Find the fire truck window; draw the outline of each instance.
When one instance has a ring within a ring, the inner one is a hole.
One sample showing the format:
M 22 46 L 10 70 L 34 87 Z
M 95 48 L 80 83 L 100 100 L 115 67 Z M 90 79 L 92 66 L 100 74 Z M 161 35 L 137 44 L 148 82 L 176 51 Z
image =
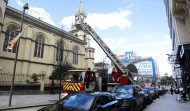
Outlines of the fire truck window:
M 89 83 L 90 83 L 94 81 L 94 78 L 93 73 L 89 72 L 88 71 L 87 80 Z
M 82 83 L 84 81 L 85 73 L 86 72 L 67 72 L 66 78 L 65 81 L 77 83 Z
M 90 82 L 94 82 L 94 77 L 93 73 L 88 74 L 90 75 Z
M 73 78 L 73 75 L 69 75 L 69 78 L 72 82 Z

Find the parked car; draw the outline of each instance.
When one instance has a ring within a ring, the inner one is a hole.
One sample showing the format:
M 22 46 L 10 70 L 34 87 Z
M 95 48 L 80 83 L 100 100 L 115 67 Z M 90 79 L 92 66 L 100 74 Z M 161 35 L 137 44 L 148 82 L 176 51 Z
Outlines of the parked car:
M 149 90 L 151 94 L 153 99 L 156 99 L 156 92 L 154 87 L 146 87 L 143 89 L 148 89 Z
M 152 96 L 149 90 L 147 89 L 142 89 L 142 90 L 145 94 L 145 99 L 147 104 L 150 105 L 153 101 Z
M 111 93 L 117 97 L 115 98 L 119 100 L 119 104 L 120 106 L 123 110 L 132 111 L 137 111 L 139 109 L 145 108 L 146 106 L 145 95 L 141 88 L 139 86 L 135 85 L 126 85 L 122 86 L 115 86 L 111 92 L 113 92 Z
M 72 93 L 61 99 L 61 100 L 54 104 L 43 108 L 38 110 L 39 111 L 119 111 L 118 100 L 110 93 L 104 92 L 94 93 L 78 92 L 80 93 L 74 92 L 76 93 Z
M 156 98 L 159 98 L 159 89 L 157 88 L 155 88 Z

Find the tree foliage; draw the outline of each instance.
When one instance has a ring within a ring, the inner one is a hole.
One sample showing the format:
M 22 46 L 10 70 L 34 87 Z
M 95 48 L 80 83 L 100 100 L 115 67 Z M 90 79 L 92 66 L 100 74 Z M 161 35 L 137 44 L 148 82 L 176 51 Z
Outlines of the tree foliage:
M 169 76 L 165 76 L 161 78 L 161 80 L 162 84 L 167 85 L 175 83 L 174 82 L 174 78 L 171 76 L 167 77 Z M 166 75 L 166 74 L 165 73 L 165 75 Z
M 32 79 L 34 84 L 38 82 L 36 81 L 40 80 L 38 79 L 38 75 L 35 73 L 33 73 L 31 77 L 31 79 Z
M 70 62 L 64 61 L 66 62 L 60 63 L 54 67 L 54 70 L 53 70 L 51 75 L 49 77 L 50 80 L 60 80 L 60 77 L 63 77 L 61 78 L 65 77 L 67 71 L 73 68 L 72 64 L 68 63 Z

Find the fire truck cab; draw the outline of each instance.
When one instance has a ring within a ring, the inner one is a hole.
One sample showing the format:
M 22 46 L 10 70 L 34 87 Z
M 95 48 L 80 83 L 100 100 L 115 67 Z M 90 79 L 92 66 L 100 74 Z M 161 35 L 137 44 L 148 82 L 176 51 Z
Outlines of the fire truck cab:
M 144 83 L 144 87 L 153 87 L 152 83 Z
M 94 71 L 88 70 L 68 70 L 66 74 L 66 76 L 63 83 L 63 94 L 62 92 L 61 97 L 63 97 L 67 95 L 72 92 L 85 91 L 95 91 L 96 89 L 96 76 Z

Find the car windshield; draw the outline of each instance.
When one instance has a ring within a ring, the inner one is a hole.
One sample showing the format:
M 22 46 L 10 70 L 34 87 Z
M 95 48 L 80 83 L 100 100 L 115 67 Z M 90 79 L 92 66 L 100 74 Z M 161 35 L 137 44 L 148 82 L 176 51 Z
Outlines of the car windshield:
M 85 72 L 83 71 L 76 71 L 74 72 L 67 72 L 65 79 L 66 82 L 81 83 L 84 81 L 85 76 Z
M 154 88 L 150 87 L 148 88 L 144 88 L 147 89 L 150 91 L 154 91 Z
M 79 94 L 71 94 L 69 95 L 61 100 L 62 101 L 60 101 L 57 103 L 63 107 L 63 109 L 66 108 L 78 109 L 83 110 L 89 110 L 92 105 L 93 102 L 95 97 L 93 95 Z
M 116 92 L 127 93 L 132 94 L 133 92 L 133 87 L 131 86 L 121 86 L 117 88 L 116 91 Z

